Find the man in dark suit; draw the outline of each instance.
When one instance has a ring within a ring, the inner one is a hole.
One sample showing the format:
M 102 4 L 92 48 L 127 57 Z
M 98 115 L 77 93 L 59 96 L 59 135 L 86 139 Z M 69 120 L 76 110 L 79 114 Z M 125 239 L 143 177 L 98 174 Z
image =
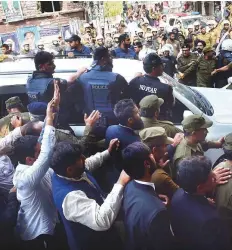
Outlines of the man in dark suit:
M 122 153 L 123 161 L 123 167 L 125 171 L 133 180 L 129 183 L 124 192 L 123 208 L 124 216 L 124 221 L 126 232 L 126 249 L 131 250 L 166 250 L 173 249 L 172 240 L 172 235 L 170 229 L 170 224 L 168 214 L 165 206 L 158 197 L 155 191 L 155 187 L 153 183 L 151 183 L 151 177 L 156 168 L 155 160 L 149 148 L 144 144 L 140 142 L 136 142 L 131 144 L 124 149 Z
M 216 185 L 216 180 L 215 175 L 211 170 L 211 162 L 206 157 L 200 156 L 196 156 L 194 157 L 190 157 L 183 160 L 179 163 L 177 177 L 178 182 L 181 188 L 177 190 L 172 199 L 171 206 L 171 223 L 174 234 L 180 245 L 179 249 L 188 250 L 217 250 L 221 249 L 225 250 L 230 249 L 229 243 L 228 230 L 225 226 L 220 218 L 215 206 L 209 203 L 205 195 L 212 192 Z

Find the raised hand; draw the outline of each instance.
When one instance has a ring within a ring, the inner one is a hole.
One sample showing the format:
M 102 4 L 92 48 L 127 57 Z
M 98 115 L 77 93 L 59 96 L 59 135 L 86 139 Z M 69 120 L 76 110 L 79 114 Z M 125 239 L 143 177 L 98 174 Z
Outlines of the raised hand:
M 100 112 L 97 110 L 93 110 L 91 114 L 90 114 L 88 117 L 86 113 L 84 116 L 84 120 L 87 127 L 87 125 L 93 127 L 99 119 L 100 117 Z

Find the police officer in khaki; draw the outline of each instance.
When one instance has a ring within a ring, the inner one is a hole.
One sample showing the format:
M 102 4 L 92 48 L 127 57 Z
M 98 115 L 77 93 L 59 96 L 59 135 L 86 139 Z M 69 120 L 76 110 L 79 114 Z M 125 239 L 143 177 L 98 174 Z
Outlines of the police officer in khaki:
M 3 137 L 5 137 L 11 131 L 14 129 L 14 125 L 11 124 L 11 121 L 14 116 L 18 118 L 18 120 L 21 120 L 22 125 L 30 121 L 30 117 L 28 112 L 23 113 L 24 109 L 25 109 L 19 97 L 17 96 L 10 98 L 9 99 L 5 101 L 6 108 L 8 113 L 8 115 L 0 119 L 0 138 Z
M 155 95 L 150 95 L 145 97 L 141 100 L 139 104 L 140 108 L 140 115 L 144 124 L 144 128 L 155 127 L 161 127 L 165 129 L 167 136 L 174 138 L 177 133 L 182 132 L 181 130 L 176 127 L 175 127 L 173 123 L 169 121 L 163 121 L 159 120 L 159 117 L 160 107 L 164 102 L 163 98 L 159 98 Z
M 174 173 L 176 172 L 178 164 L 179 161 L 187 157 L 194 156 L 202 156 L 204 155 L 204 151 L 206 151 L 211 148 L 221 148 L 224 140 L 224 138 L 216 142 L 209 141 L 205 141 L 208 131 L 207 129 L 212 126 L 213 123 L 211 121 L 207 121 L 203 116 L 194 114 L 187 117 L 182 121 L 182 124 L 185 135 L 185 137 L 176 148 L 176 150 L 173 159 Z
M 198 58 L 184 73 L 180 75 L 180 79 L 183 79 L 193 72 L 197 71 L 196 75 L 197 77 L 197 86 L 200 87 L 210 87 L 212 88 L 214 84 L 212 75 L 211 74 L 216 68 L 216 59 L 214 56 L 214 51 L 212 47 L 208 46 L 207 48 L 207 46 L 203 49 L 203 53 L 204 55 Z
M 173 140 L 167 136 L 166 132 L 165 132 L 164 128 L 160 127 L 150 127 L 152 128 L 147 128 L 142 130 L 139 134 L 143 143 L 144 143 L 150 148 L 156 162 L 157 169 L 155 171 L 152 176 L 152 181 L 155 185 L 157 193 L 167 195 L 170 200 L 172 196 L 179 187 L 178 186 L 172 179 L 170 175 L 168 173 L 169 171 L 167 170 L 168 162 L 165 162 L 164 158 L 167 151 L 166 150 L 166 145 L 174 143 L 173 142 Z
M 207 46 L 211 46 L 213 45 L 212 42 L 211 34 L 208 32 L 206 34 L 206 27 L 207 26 L 203 25 L 201 27 L 201 33 L 199 33 L 196 37 L 197 40 L 205 41 L 206 45 Z

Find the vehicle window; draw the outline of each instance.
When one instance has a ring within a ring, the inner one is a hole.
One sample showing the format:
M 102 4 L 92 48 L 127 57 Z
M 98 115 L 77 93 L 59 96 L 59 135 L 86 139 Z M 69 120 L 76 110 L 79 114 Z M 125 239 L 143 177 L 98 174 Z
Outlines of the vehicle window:
M 205 114 L 209 116 L 212 116 L 214 112 L 213 108 L 209 101 L 200 93 L 196 90 L 184 85 L 177 82 L 177 81 L 166 74 L 163 74 L 162 78 L 164 79 L 166 83 L 172 86 L 173 86 L 174 90 L 176 91 L 184 97 L 193 104 L 200 110 Z
M 172 110 L 172 116 L 171 121 L 176 125 L 180 125 L 183 119 L 183 114 L 185 110 L 189 110 L 184 104 L 177 99 L 175 101 L 175 105 Z
M 175 25 L 174 24 L 175 19 L 173 18 L 172 17 L 169 21 L 169 25 L 171 26 Z
M 184 19 L 182 20 L 183 26 L 186 30 L 187 29 L 188 25 L 191 25 L 196 21 L 202 22 L 201 21 L 199 18 L 191 18 L 189 19 Z

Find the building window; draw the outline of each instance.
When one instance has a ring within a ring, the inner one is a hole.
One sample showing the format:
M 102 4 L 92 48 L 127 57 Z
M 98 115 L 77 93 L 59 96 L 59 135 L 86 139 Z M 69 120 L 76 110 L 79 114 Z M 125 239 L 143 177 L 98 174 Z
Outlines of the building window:
M 43 13 L 47 12 L 51 12 L 60 11 L 61 10 L 61 6 L 59 1 L 40 1 L 41 7 L 41 12 Z

